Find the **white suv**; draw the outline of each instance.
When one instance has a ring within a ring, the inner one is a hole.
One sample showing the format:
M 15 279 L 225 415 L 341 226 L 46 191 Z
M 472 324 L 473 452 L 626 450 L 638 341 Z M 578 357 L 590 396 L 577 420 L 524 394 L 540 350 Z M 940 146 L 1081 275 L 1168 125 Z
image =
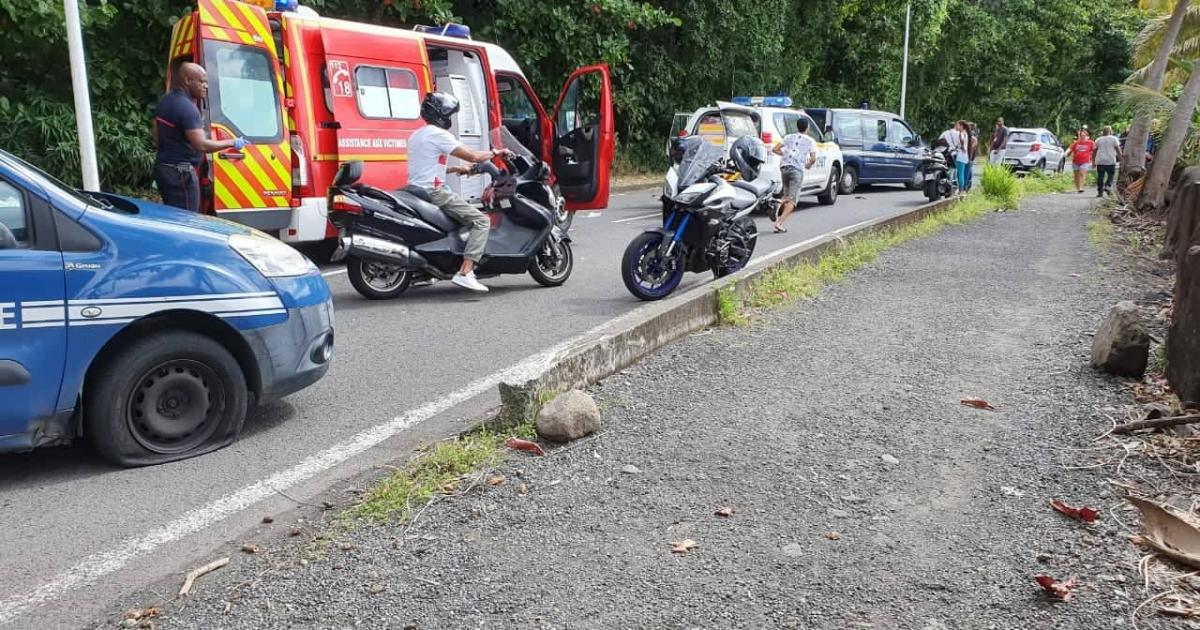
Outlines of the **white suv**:
M 1066 150 L 1055 135 L 1045 128 L 1009 128 L 1007 147 L 1003 156 L 1003 164 L 1019 171 L 1039 170 L 1053 172 L 1062 172 L 1065 165 L 1064 157 Z
M 798 120 L 808 120 L 807 134 L 817 142 L 817 159 L 813 167 L 805 172 L 802 190 L 805 194 L 816 195 L 823 205 L 831 205 L 836 202 L 839 191 L 838 186 L 829 183 L 839 181 L 843 163 L 842 153 L 837 144 L 827 140 L 821 130 L 805 112 L 788 107 L 792 100 L 787 97 L 758 97 L 751 99 L 742 97 L 734 100 L 743 101 L 736 103 L 718 102 L 715 106 L 698 109 L 691 114 L 676 114 L 675 129 L 678 135 L 697 135 L 728 149 L 736 139 L 748 135 L 758 135 L 768 149 L 768 160 L 758 179 L 768 179 L 776 189 L 781 192 L 780 156 L 775 155 L 772 150 L 787 134 L 798 132 Z M 675 172 L 673 168 L 667 174 L 668 187 L 673 187 Z

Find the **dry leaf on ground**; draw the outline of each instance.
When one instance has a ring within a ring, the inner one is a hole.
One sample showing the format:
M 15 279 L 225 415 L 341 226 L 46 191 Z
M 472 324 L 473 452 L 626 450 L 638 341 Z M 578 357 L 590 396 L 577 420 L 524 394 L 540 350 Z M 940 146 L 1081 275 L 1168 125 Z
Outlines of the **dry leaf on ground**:
M 1063 582 L 1058 582 L 1051 576 L 1042 574 L 1034 576 L 1035 581 L 1042 587 L 1048 597 L 1061 601 L 1068 601 L 1072 595 L 1071 589 L 1077 585 L 1077 580 L 1073 577 Z
M 247 543 L 241 546 L 241 551 L 248 554 L 254 554 L 259 551 L 259 547 L 254 544 Z
M 537 443 L 515 437 L 511 437 L 506 440 L 506 446 L 515 450 L 527 451 L 536 455 L 545 455 L 544 450 Z
M 1172 513 L 1163 506 L 1154 502 L 1134 496 L 1125 497 L 1140 510 L 1143 517 L 1140 541 L 1178 562 L 1200 569 L 1200 528 Z
M 527 488 L 525 483 L 521 482 L 518 489 L 519 494 L 523 496 L 527 494 Z
M 1055 499 L 1050 502 L 1051 507 L 1063 514 L 1071 518 L 1087 523 L 1092 523 L 1096 521 L 1099 515 L 1097 511 L 1091 508 L 1085 507 L 1075 507 L 1065 503 L 1057 499 Z
M 491 477 L 487 480 L 487 484 L 491 486 L 498 486 L 504 484 L 506 481 L 506 477 L 503 475 L 497 475 Z
M 700 545 L 696 541 L 689 539 L 684 540 L 671 543 L 671 552 L 677 554 L 684 554 L 693 549 L 698 547 Z
M 987 401 L 980 398 L 968 397 L 969 398 L 964 398 L 960 401 L 963 405 L 985 410 L 994 410 L 995 408 L 989 403 Z
M 715 513 L 715 515 L 723 517 L 728 517 L 732 516 L 735 512 L 735 508 L 728 506 L 718 509 Z

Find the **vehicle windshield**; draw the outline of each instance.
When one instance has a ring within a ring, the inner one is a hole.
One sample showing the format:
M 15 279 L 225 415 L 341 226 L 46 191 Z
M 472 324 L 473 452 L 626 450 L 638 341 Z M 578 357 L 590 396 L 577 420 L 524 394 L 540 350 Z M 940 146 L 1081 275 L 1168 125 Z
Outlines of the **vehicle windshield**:
M 1032 143 L 1036 141 L 1036 134 L 1029 132 L 1011 132 L 1008 138 L 1008 143 Z
M 24 160 L 0 149 L 0 157 L 9 161 L 20 170 L 24 171 L 26 176 L 38 181 L 44 187 L 53 189 L 86 206 L 94 206 L 111 207 L 107 201 L 95 198 L 62 182 L 48 173 Z
M 681 191 L 702 180 L 710 173 L 713 166 L 724 160 L 725 154 L 723 148 L 705 141 L 697 136 L 683 140 L 684 146 L 683 155 L 678 167 L 679 176 L 677 189 Z

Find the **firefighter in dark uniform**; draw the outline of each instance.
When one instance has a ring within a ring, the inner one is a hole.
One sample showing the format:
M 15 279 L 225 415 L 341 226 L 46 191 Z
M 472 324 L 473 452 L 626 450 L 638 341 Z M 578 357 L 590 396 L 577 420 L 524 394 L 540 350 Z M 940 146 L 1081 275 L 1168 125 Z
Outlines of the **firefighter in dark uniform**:
M 206 137 L 201 115 L 196 105 L 197 101 L 207 97 L 208 85 L 207 74 L 203 67 L 193 63 L 183 63 L 176 72 L 173 89 L 161 98 L 157 104 L 152 134 L 157 150 L 154 172 L 155 183 L 165 204 L 195 212 L 200 208 L 199 180 L 196 168 L 200 163 L 202 154 L 231 149 L 242 150 L 248 142 L 243 138 L 219 141 L 210 140 Z

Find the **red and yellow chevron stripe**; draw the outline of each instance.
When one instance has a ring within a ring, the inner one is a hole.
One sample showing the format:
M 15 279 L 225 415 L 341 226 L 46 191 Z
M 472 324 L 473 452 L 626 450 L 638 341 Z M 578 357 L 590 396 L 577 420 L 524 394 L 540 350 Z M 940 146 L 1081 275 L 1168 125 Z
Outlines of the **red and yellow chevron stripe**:
M 281 208 L 290 206 L 289 193 L 291 186 L 290 158 L 279 145 L 248 145 L 242 150 L 244 158 L 232 160 L 217 156 L 213 161 L 215 181 L 216 210 L 267 208 Z
M 246 3 L 233 0 L 200 0 L 198 13 L 203 27 L 202 36 L 225 41 L 238 41 L 251 45 L 260 44 L 276 55 L 275 44 L 268 25 L 266 14 L 261 8 Z

